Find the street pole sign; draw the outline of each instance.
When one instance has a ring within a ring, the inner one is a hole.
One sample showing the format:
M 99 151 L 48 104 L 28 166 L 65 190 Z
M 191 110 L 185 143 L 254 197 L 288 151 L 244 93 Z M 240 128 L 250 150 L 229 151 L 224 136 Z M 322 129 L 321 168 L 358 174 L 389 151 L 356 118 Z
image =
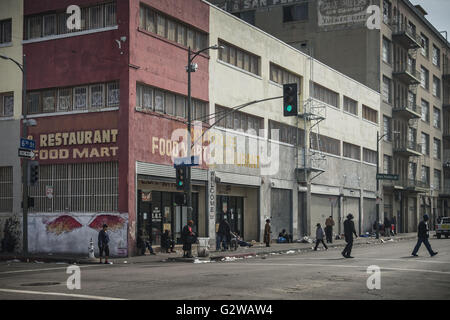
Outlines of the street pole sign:
M 395 174 L 377 174 L 376 177 L 377 180 L 399 180 L 399 175 Z
M 34 152 L 27 149 L 19 148 L 18 151 L 18 156 L 22 158 L 26 158 L 31 159 L 35 157 L 35 156 Z
M 199 156 L 191 156 L 191 158 L 187 157 L 181 158 L 175 158 L 174 161 L 174 165 L 175 169 L 177 166 L 198 166 L 199 164 Z
M 36 148 L 36 142 L 33 140 L 32 140 L 21 138 L 20 141 L 20 148 L 30 150 L 35 150 Z

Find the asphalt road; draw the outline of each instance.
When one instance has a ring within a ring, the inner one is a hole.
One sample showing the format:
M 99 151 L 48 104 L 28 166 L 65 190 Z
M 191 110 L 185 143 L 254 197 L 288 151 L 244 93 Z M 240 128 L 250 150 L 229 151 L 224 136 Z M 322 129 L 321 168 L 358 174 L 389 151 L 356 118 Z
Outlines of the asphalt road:
M 354 259 L 344 259 L 340 254 L 341 249 L 294 254 L 272 255 L 226 262 L 194 263 L 166 262 L 145 262 L 129 264 L 99 265 L 80 265 L 81 289 L 68 290 L 66 282 L 69 276 L 66 272 L 68 265 L 62 264 L 10 263 L 0 263 L 0 300 L 15 299 L 138 299 L 191 300 L 204 299 L 233 300 L 248 299 L 253 300 L 276 299 L 425 299 L 450 299 L 450 239 L 431 239 L 431 244 L 434 250 L 440 253 L 431 259 L 423 245 L 419 252 L 419 257 L 410 257 L 415 241 L 402 241 L 354 248 L 353 253 Z M 368 289 L 367 280 L 373 273 L 367 273 L 367 268 L 373 265 L 380 267 L 380 289 Z

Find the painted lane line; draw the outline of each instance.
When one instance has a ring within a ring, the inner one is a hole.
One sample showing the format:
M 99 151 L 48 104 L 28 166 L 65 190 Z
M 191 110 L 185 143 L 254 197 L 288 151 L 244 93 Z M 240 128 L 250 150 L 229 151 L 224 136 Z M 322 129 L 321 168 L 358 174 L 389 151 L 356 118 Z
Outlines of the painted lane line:
M 429 260 L 421 260 L 413 258 L 398 259 L 392 258 L 393 259 L 387 258 L 366 258 L 357 256 L 356 258 L 359 260 L 365 260 L 386 261 L 391 261 L 412 262 L 432 263 L 441 264 L 450 264 L 450 262 L 443 261 Z M 298 258 L 291 257 L 287 258 L 283 258 L 283 260 L 335 260 L 339 258 L 340 257 L 332 258 Z
M 245 263 L 243 264 L 239 264 L 240 268 L 242 266 L 291 266 L 295 267 L 302 266 L 325 267 L 341 268 L 359 268 L 365 270 L 367 269 L 367 266 L 345 265 L 336 265 L 320 264 L 300 263 L 296 264 L 292 263 L 291 264 L 267 263 Z M 398 268 L 390 267 L 379 267 L 383 270 L 403 271 L 408 272 L 415 272 L 430 273 L 445 274 L 450 275 L 450 271 L 437 271 L 433 270 L 415 269 Z M 224 264 L 223 265 L 235 266 L 238 264 Z
M 66 267 L 57 267 L 53 268 L 49 268 L 37 269 L 19 270 L 11 271 L 0 272 L 0 275 L 3 274 L 25 273 L 30 272 L 51 271 L 54 270 L 65 270 L 68 268 Z M 81 266 L 77 265 L 81 268 L 96 267 L 101 267 L 105 265 L 91 265 Z
M 43 295 L 60 296 L 67 297 L 80 298 L 98 300 L 127 300 L 125 299 L 108 297 L 98 296 L 87 295 L 75 294 L 60 293 L 54 292 L 46 292 L 32 291 L 22 290 L 4 289 L 0 289 L 0 292 L 11 293 L 29 294 L 36 295 Z

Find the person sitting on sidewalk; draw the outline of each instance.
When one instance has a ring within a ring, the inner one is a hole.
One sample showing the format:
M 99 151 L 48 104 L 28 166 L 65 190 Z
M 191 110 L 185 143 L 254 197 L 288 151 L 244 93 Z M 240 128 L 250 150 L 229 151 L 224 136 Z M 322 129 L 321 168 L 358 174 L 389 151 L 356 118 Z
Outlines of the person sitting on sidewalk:
M 287 233 L 285 228 L 284 230 L 283 228 L 282 232 L 279 233 L 278 242 L 279 243 L 292 243 L 293 241 L 293 237 L 292 235 Z
M 152 239 L 151 237 L 143 227 L 140 232 L 141 252 L 142 255 L 145 255 L 146 249 L 148 248 L 151 255 L 156 255 L 152 247 Z
M 167 253 L 169 253 L 169 248 L 170 250 L 170 252 L 175 252 L 174 248 L 175 246 L 175 241 L 171 239 L 169 230 L 165 230 L 163 234 L 161 236 L 161 248 L 163 252 L 163 250 Z
M 251 247 L 254 245 L 248 242 L 245 242 L 241 236 L 240 238 L 240 234 L 239 231 L 234 232 L 236 233 L 232 233 L 236 239 L 238 244 L 239 245 L 243 247 Z

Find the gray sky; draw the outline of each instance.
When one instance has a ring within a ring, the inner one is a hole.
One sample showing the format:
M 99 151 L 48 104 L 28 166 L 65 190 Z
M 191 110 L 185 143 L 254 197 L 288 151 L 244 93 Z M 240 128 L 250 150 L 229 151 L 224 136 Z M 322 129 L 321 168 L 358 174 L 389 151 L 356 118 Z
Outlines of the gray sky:
M 410 0 L 411 3 L 415 5 L 418 4 L 422 6 L 428 14 L 426 17 L 429 22 L 433 24 L 438 31 L 448 31 L 448 40 L 450 40 L 450 0 Z

